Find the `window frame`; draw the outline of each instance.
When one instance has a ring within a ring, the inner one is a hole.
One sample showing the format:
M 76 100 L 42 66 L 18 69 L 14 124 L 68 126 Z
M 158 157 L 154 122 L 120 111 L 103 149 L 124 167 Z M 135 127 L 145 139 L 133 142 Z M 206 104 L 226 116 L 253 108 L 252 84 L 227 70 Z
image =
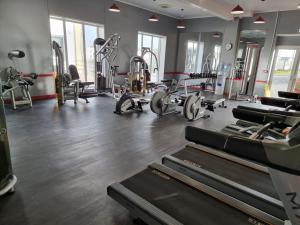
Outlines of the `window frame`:
M 137 54 L 139 54 L 139 37 L 141 34 L 141 49 L 143 46 L 143 37 L 144 35 L 151 36 L 151 51 L 153 51 L 153 41 L 154 37 L 157 38 L 159 38 L 158 49 L 159 54 L 157 55 L 158 61 L 158 68 L 159 66 L 158 76 L 155 82 L 158 82 L 163 78 L 164 74 L 165 58 L 166 52 L 167 36 L 161 35 L 159 34 L 146 32 L 142 31 L 138 31 L 137 38 Z M 152 70 L 153 56 L 151 53 L 150 58 L 150 63 L 149 68 L 151 68 Z M 162 41 L 165 41 L 164 45 L 163 47 Z M 151 74 L 152 76 L 152 72 L 151 70 Z
M 76 23 L 81 25 L 82 32 L 83 50 L 84 70 L 84 77 L 85 81 L 87 81 L 88 75 L 87 61 L 86 52 L 86 46 L 85 29 L 85 25 L 89 26 L 93 26 L 97 28 L 96 30 L 97 32 L 97 37 L 100 37 L 100 29 L 103 29 L 103 38 L 105 38 L 105 28 L 104 24 L 100 24 L 91 22 L 74 19 L 70 18 L 53 15 L 49 15 L 49 25 L 51 19 L 58 20 L 62 21 L 63 25 L 63 34 L 64 50 L 65 56 L 64 54 L 65 59 L 65 63 L 68 68 L 69 62 L 68 49 L 67 47 L 68 45 L 66 27 L 66 22 Z M 52 41 L 51 25 L 50 26 L 50 37 Z M 67 70 L 67 68 L 64 69 Z
M 187 73 L 193 73 L 197 71 L 197 64 L 199 52 L 199 43 L 197 41 L 193 40 L 188 40 L 186 43 L 186 48 L 185 61 L 184 72 Z M 191 62 L 187 63 L 188 57 L 189 47 L 189 43 L 192 43 L 192 50 L 193 54 L 191 58 L 190 56 L 190 60 L 194 59 L 194 62 L 190 61 Z M 194 65 L 193 68 L 187 68 L 187 64 L 188 65 L 190 64 L 191 66 Z M 196 44 L 196 48 L 195 46 Z

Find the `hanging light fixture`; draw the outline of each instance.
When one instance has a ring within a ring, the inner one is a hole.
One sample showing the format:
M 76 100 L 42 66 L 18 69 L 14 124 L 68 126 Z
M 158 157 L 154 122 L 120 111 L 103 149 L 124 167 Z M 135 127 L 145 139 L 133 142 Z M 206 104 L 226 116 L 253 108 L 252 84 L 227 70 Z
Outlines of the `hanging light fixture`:
M 109 9 L 109 11 L 118 13 L 119 11 L 120 13 L 120 10 L 118 6 L 114 3 Z
M 300 9 L 300 4 L 298 4 L 297 7 L 297 9 Z
M 184 22 L 184 20 L 183 19 L 179 19 L 177 25 L 177 29 L 185 29 L 186 28 Z
M 148 20 L 151 22 L 158 22 L 159 21 L 158 17 L 154 14 L 150 16 Z
M 186 27 L 184 23 L 183 16 L 183 14 L 181 15 L 181 19 L 178 20 L 177 25 L 177 29 L 185 29 Z M 181 12 L 183 13 L 184 9 L 182 7 Z
M 212 36 L 215 38 L 220 38 L 221 36 L 221 34 L 217 32 L 215 32 Z
M 254 22 L 256 24 L 265 24 L 265 21 L 263 17 L 262 16 L 258 16 Z
M 239 15 L 244 13 L 244 9 L 239 5 L 238 5 L 232 9 L 231 14 L 235 15 Z

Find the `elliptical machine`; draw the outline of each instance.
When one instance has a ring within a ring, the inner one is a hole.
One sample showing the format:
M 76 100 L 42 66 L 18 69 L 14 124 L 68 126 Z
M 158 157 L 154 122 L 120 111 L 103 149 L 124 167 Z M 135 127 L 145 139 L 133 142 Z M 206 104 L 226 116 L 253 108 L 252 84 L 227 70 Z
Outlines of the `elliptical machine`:
M 17 181 L 17 178 L 13 173 L 10 155 L 9 140 L 8 142 L 7 130 L 4 105 L 3 96 L 4 95 L 13 90 L 5 88 L 3 87 L 6 86 L 2 84 L 0 78 L 0 196 L 5 194 L 14 192 L 15 188 L 14 188 Z M 14 88 L 13 86 L 12 89 Z

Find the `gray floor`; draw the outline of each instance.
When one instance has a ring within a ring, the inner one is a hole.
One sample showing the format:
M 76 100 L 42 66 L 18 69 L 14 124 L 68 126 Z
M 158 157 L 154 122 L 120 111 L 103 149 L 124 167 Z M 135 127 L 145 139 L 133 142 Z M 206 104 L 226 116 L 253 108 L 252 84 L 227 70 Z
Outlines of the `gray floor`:
M 55 101 L 46 101 L 36 102 L 33 109 L 27 109 L 15 111 L 7 110 L 7 118 L 14 171 L 18 178 L 16 193 L 12 195 L 0 197 L 0 225 L 60 225 L 64 224 L 81 225 L 97 225 L 101 224 L 110 225 L 116 224 L 125 225 L 132 224 L 127 211 L 106 195 L 106 187 L 113 182 L 117 182 L 140 171 L 148 164 L 154 161 L 159 162 L 162 155 L 168 154 L 180 149 L 186 144 L 184 137 L 184 131 L 186 124 L 213 129 L 220 129 L 232 121 L 231 108 L 238 103 L 231 103 L 227 109 L 217 109 L 210 119 L 188 122 L 180 115 L 171 115 L 159 118 L 148 109 L 143 113 L 139 114 L 135 113 L 121 116 L 113 114 L 114 106 L 113 100 L 107 96 L 91 100 L 89 105 L 81 103 L 76 106 L 71 102 L 67 103 L 62 109 L 57 108 Z

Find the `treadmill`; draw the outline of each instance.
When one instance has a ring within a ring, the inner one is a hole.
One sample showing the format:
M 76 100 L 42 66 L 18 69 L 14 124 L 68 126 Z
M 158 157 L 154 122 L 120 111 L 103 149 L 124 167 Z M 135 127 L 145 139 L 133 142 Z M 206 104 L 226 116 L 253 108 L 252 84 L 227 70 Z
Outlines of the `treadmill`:
M 191 141 L 195 142 L 195 137 L 199 137 L 202 140 L 206 140 L 206 145 L 210 145 L 220 150 L 214 150 L 204 146 L 189 145 L 184 149 L 172 155 L 163 158 L 163 165 L 153 164 L 143 171 L 134 176 L 123 181 L 109 186 L 107 190 L 109 195 L 120 203 L 129 210 L 133 218 L 140 219 L 147 224 L 245 224 L 284 224 L 288 219 L 283 206 L 272 184 L 267 168 L 256 163 L 238 158 L 227 154 L 220 149 L 225 149 L 225 143 L 229 136 L 227 135 L 217 137 L 218 133 L 214 138 L 209 130 L 201 136 L 191 127 L 187 127 L 186 132 L 186 138 Z
M 285 221 L 281 218 L 277 218 L 242 201 L 221 192 L 209 186 L 195 180 L 179 172 L 165 166 L 157 164 L 152 164 L 141 172 L 121 182 L 110 185 L 107 189 L 108 195 L 117 201 L 130 211 L 131 216 L 136 220 L 140 220 L 149 225 L 159 225 L 163 224 L 172 225 L 193 225 L 197 224 L 206 225 L 230 225 L 237 224 L 241 225 L 258 224 L 265 225 L 269 224 L 284 225 Z
M 279 91 L 278 92 L 278 96 L 282 98 L 295 99 L 296 99 L 300 100 L 300 93 L 289 92 Z
M 266 137 L 276 139 L 284 139 L 285 137 L 281 132 L 286 128 L 295 126 L 300 120 L 300 116 L 299 112 L 295 112 L 274 110 L 268 110 L 253 108 L 251 107 L 239 106 L 232 110 L 234 118 L 239 119 L 235 124 L 228 125 L 221 131 L 227 133 L 239 134 L 245 136 L 249 136 L 255 132 L 261 130 L 265 133 L 263 135 Z
M 267 168 L 259 164 L 230 155 L 225 152 L 227 140 L 232 136 L 216 132 L 210 131 L 188 126 L 186 129 L 186 139 L 197 144 L 189 144 L 183 149 L 169 156 L 164 156 L 162 160 L 163 164 L 188 176 L 198 181 L 206 184 L 233 197 L 236 197 L 244 202 L 279 218 L 286 219 L 286 215 L 282 204 L 273 185 Z
M 284 108 L 285 111 L 293 110 L 298 111 L 300 111 L 300 101 L 296 99 L 291 99 L 279 98 L 265 97 L 261 97 L 260 102 L 261 100 L 261 104 L 265 105 L 278 107 L 280 108 Z

